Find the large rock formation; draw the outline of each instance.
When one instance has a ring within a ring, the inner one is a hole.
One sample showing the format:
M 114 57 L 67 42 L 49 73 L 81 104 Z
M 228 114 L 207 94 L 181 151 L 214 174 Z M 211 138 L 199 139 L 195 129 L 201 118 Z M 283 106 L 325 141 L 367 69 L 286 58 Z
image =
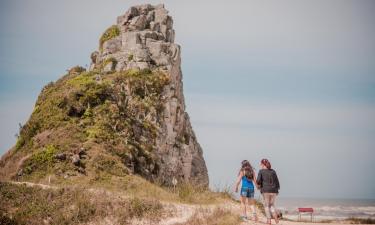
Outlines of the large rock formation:
M 28 122 L 22 127 L 17 145 L 2 158 L 0 166 L 4 171 L 13 172 L 13 177 L 28 177 L 40 168 L 35 164 L 35 158 L 53 173 L 66 178 L 74 171 L 79 175 L 86 174 L 94 174 L 104 170 L 111 174 L 126 173 L 136 173 L 153 180 L 157 180 L 165 184 L 170 184 L 173 178 L 208 186 L 207 171 L 201 148 L 192 129 L 185 107 L 183 92 L 180 51 L 180 46 L 174 43 L 173 21 L 163 5 L 141 5 L 132 7 L 123 15 L 117 18 L 117 23 L 106 30 L 101 37 L 98 50 L 91 54 L 92 62 L 88 72 L 80 67 L 72 68 L 67 75 L 56 82 L 45 87 L 39 97 L 33 114 Z M 75 163 L 71 166 L 61 168 L 62 162 L 69 159 Z M 54 157 L 50 161 L 42 159 L 49 152 Z M 57 121 L 46 122 L 42 118 L 49 118 Z M 62 138 L 71 139 L 67 144 Z M 107 168 L 110 159 L 114 162 Z M 56 109 L 54 115 L 48 114 Z M 1 177 L 10 177 L 2 173 Z M 103 158 L 109 159 L 102 163 Z
M 105 71 L 115 70 L 118 71 L 136 68 L 141 69 L 149 69 L 160 68 L 170 72 L 174 71 L 174 67 L 179 68 L 180 64 L 180 47 L 174 43 L 174 38 L 173 21 L 166 10 L 163 5 L 152 6 L 150 5 L 144 5 L 136 7 L 131 7 L 124 15 L 117 17 L 117 25 L 111 27 L 106 31 L 107 35 L 110 39 L 105 38 L 100 41 L 100 51 L 92 53 L 92 62 L 91 69 L 109 59 L 116 59 L 116 65 L 110 63 L 105 69 Z M 177 77 L 176 82 L 181 83 Z

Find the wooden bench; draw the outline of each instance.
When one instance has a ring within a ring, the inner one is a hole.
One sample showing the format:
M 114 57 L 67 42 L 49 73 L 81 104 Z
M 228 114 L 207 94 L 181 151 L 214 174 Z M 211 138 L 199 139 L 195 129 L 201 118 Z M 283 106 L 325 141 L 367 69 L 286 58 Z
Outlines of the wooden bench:
M 312 208 L 298 208 L 299 215 L 298 220 L 301 221 L 301 217 L 303 213 L 307 213 L 311 215 L 311 222 L 313 222 L 313 217 L 314 209 Z

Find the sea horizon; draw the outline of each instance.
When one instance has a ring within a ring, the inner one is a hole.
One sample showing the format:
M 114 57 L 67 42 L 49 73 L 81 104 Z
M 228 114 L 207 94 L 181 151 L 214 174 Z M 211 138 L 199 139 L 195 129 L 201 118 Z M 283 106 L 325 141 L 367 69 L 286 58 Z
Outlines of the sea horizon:
M 298 220 L 298 208 L 305 207 L 314 208 L 314 221 L 333 220 L 341 220 L 351 218 L 361 218 L 365 219 L 369 218 L 374 219 L 375 217 L 375 199 L 333 198 L 320 198 L 304 197 L 300 198 L 296 197 L 281 197 L 277 199 L 276 205 L 278 209 L 283 215 L 284 218 L 294 220 Z M 301 217 L 306 220 L 310 220 L 310 215 L 305 214 Z

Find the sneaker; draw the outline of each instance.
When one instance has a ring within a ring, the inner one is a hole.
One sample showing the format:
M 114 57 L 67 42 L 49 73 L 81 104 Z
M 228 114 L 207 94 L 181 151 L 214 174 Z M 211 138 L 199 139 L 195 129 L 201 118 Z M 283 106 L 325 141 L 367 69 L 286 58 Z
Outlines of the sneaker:
M 246 216 L 240 216 L 240 219 L 245 222 L 249 221 L 248 220 Z

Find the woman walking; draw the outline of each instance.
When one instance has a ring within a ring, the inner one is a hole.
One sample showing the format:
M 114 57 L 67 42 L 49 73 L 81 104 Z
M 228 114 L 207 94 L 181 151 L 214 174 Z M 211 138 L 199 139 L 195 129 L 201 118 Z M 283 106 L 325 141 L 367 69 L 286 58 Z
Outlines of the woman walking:
M 251 208 L 253 216 L 253 218 L 256 222 L 258 220 L 255 209 L 254 188 L 254 184 L 256 181 L 256 179 L 254 171 L 251 165 L 248 160 L 243 160 L 241 164 L 241 169 L 240 169 L 235 187 L 235 192 L 238 192 L 238 187 L 241 182 L 240 201 L 241 199 L 242 213 L 241 219 L 246 222 L 247 218 L 246 212 L 247 205 Z
M 275 203 L 276 197 L 279 191 L 280 187 L 279 181 L 276 173 L 271 167 L 271 163 L 266 159 L 262 159 L 261 162 L 261 169 L 258 174 L 258 178 L 257 178 L 256 182 L 260 189 L 264 200 L 264 206 L 267 219 L 267 224 L 271 224 L 271 220 L 273 216 L 274 219 L 276 224 L 278 224 L 278 219 L 275 207 Z

